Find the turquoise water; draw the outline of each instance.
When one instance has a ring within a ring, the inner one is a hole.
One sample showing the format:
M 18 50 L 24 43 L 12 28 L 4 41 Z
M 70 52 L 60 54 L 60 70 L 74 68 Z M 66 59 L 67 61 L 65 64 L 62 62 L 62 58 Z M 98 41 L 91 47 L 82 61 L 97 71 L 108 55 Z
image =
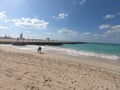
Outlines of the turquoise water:
M 72 45 L 68 44 L 62 45 L 61 47 L 65 48 L 69 48 L 78 50 L 82 50 L 86 51 L 93 52 L 101 54 L 105 54 L 114 55 L 120 56 L 120 45 L 116 44 L 98 44 L 90 43 L 88 44 L 70 44 Z
M 114 56 L 115 58 L 115 56 L 119 58 L 120 56 L 120 44 L 104 44 L 92 43 L 89 43 L 85 44 L 70 44 L 72 45 L 68 44 L 65 44 L 59 47 L 63 48 L 72 49 L 79 51 L 91 52 L 95 54 L 105 55 Z

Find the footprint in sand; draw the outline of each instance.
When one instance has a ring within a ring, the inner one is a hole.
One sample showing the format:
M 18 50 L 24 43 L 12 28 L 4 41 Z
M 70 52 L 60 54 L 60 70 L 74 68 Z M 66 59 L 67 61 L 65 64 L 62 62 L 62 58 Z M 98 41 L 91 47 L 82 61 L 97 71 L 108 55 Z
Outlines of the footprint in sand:
M 18 76 L 17 75 L 16 80 L 21 80 L 22 78 L 22 76 Z

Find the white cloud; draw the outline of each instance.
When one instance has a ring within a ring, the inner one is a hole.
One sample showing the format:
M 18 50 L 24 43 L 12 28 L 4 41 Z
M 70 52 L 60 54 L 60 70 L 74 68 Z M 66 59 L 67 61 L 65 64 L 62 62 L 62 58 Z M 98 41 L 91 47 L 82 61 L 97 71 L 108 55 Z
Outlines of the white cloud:
M 101 25 L 100 24 L 99 29 L 109 29 L 113 30 L 120 29 L 120 25 L 113 25 L 115 26 L 107 25 L 103 25 L 105 24 Z
M 110 28 L 110 25 L 108 25 L 102 24 L 104 25 L 100 25 L 99 28 L 100 29 L 106 29 Z
M 71 30 L 63 28 L 64 29 L 58 30 L 58 33 L 67 35 L 72 36 L 74 36 L 78 33 L 75 31 Z
M 44 33 L 49 36 L 55 35 L 53 34 L 55 33 L 48 32 Z
M 4 22 L 8 23 L 6 22 L 11 22 L 11 19 L 4 19 Z
M 120 29 L 116 29 L 114 30 L 109 30 L 106 32 L 104 33 L 109 35 L 114 34 L 120 34 Z
M 83 5 L 86 1 L 87 0 L 72 0 L 72 3 L 75 4 Z
M 81 34 L 84 36 L 90 36 L 92 34 L 90 32 L 86 32 L 86 33 Z
M 57 16 L 53 16 L 54 18 L 59 19 L 64 19 L 69 16 L 68 15 L 67 13 L 59 13 L 59 15 Z
M 89 38 L 100 37 L 101 35 L 100 34 L 96 34 L 95 32 L 95 34 L 90 32 L 84 32 L 86 33 L 82 33 L 81 36 L 83 38 L 87 38 L 85 37 Z
M 103 17 L 103 18 L 108 19 L 115 18 L 115 17 L 120 15 L 120 12 L 113 14 L 108 14 L 104 16 Z
M 103 16 L 103 18 L 107 19 L 114 18 L 116 16 L 114 15 L 105 15 L 107 16 Z
M 118 12 L 117 15 L 120 15 L 120 12 Z
M 0 26 L 0 29 L 4 30 L 2 29 L 6 30 L 4 29 L 9 29 L 8 26 Z
M 40 20 L 36 18 L 24 18 L 16 19 L 12 19 L 6 18 L 5 12 L 0 12 L 0 21 L 4 22 L 5 23 L 9 23 L 10 22 L 11 23 L 12 22 L 16 25 L 14 26 L 22 27 L 28 29 L 41 29 L 45 30 L 47 27 L 47 26 L 49 23 L 43 20 Z M 2 29 L 7 29 L 7 27 L 1 26 L 0 27 Z
M 81 5 L 85 3 L 87 1 L 85 0 L 80 0 L 80 3 Z
M 116 26 L 111 26 L 111 30 L 109 30 L 105 33 L 108 34 L 120 34 L 120 25 L 114 25 Z
M 110 27 L 113 29 L 120 29 L 120 25 L 116 25 L 114 26 Z
M 6 18 L 5 12 L 0 12 L 0 19 L 2 19 Z
M 34 18 L 33 19 L 29 18 L 23 18 L 19 19 L 12 19 L 12 22 L 14 22 L 16 26 L 22 27 L 28 29 L 41 29 L 45 30 L 47 26 L 49 23 L 43 20 L 41 20 Z
M 99 37 L 101 35 L 97 34 L 93 34 L 93 37 Z
M 120 34 L 120 25 L 116 25 L 112 26 L 109 25 L 109 28 L 106 28 L 107 30 L 104 34 L 103 36 L 107 36 L 115 34 L 114 35 L 114 36 Z

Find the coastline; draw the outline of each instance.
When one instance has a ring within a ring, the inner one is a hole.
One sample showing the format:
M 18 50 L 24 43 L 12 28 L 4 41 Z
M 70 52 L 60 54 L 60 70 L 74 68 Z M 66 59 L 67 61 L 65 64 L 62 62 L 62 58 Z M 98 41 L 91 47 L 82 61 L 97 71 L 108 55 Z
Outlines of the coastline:
M 40 88 L 37 90 L 75 90 L 85 90 L 83 89 L 90 90 L 102 90 L 100 89 L 107 90 L 105 89 L 112 90 L 119 90 L 120 88 L 120 67 L 118 63 L 106 62 L 104 60 L 100 61 L 101 60 L 94 60 L 99 58 L 91 57 L 86 58 L 82 57 L 77 57 L 60 54 L 53 52 L 44 52 L 44 54 L 39 54 L 36 52 L 32 52 L 18 49 L 11 46 L 0 46 L 1 59 L 0 60 L 1 65 L 0 69 L 1 75 L 0 73 L 1 79 L 0 77 L 1 81 L 0 88 L 3 90 L 14 88 L 18 90 L 28 90 L 31 88 Z M 10 80 L 14 84 L 12 85 L 10 84 Z M 7 87 L 3 86 L 5 85 L 9 85 Z M 8 81 L 3 81 L 6 80 Z M 17 86 L 12 86 L 15 85 Z
M 8 46 L 2 45 L 4 46 L 0 46 L 0 49 L 2 49 L 6 51 L 16 52 L 25 53 L 37 56 L 37 57 L 48 58 L 54 59 L 56 61 L 65 62 L 80 63 L 92 65 L 99 67 L 102 67 L 114 69 L 116 70 L 116 68 L 118 68 L 117 70 L 119 71 L 120 69 L 119 64 L 120 66 L 120 61 L 118 60 L 110 60 L 103 58 L 92 56 L 82 56 L 82 55 L 78 57 L 79 56 L 73 56 L 72 54 L 72 56 L 68 54 L 59 53 L 59 52 L 51 50 L 53 51 L 50 51 L 42 50 L 43 54 L 41 54 L 37 53 L 37 48 L 36 51 L 32 50 L 34 51 L 30 50 L 26 50 L 17 48 L 12 45 L 10 46 L 9 44 Z M 114 67 L 111 67 L 112 65 Z M 109 65 L 110 67 L 108 67 Z M 117 65 L 118 67 L 116 67 Z

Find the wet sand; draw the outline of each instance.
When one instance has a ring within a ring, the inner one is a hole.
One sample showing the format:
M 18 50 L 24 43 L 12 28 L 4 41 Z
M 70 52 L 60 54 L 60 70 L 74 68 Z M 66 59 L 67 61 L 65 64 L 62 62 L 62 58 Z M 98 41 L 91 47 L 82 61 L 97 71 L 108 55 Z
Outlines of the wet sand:
M 0 90 L 120 90 L 120 66 L 119 64 L 115 64 L 103 62 L 93 60 L 86 60 L 82 58 L 78 57 L 80 58 L 64 55 L 60 55 L 54 52 L 44 52 L 44 54 L 39 54 L 36 52 L 30 52 L 17 49 L 10 46 L 0 46 Z

